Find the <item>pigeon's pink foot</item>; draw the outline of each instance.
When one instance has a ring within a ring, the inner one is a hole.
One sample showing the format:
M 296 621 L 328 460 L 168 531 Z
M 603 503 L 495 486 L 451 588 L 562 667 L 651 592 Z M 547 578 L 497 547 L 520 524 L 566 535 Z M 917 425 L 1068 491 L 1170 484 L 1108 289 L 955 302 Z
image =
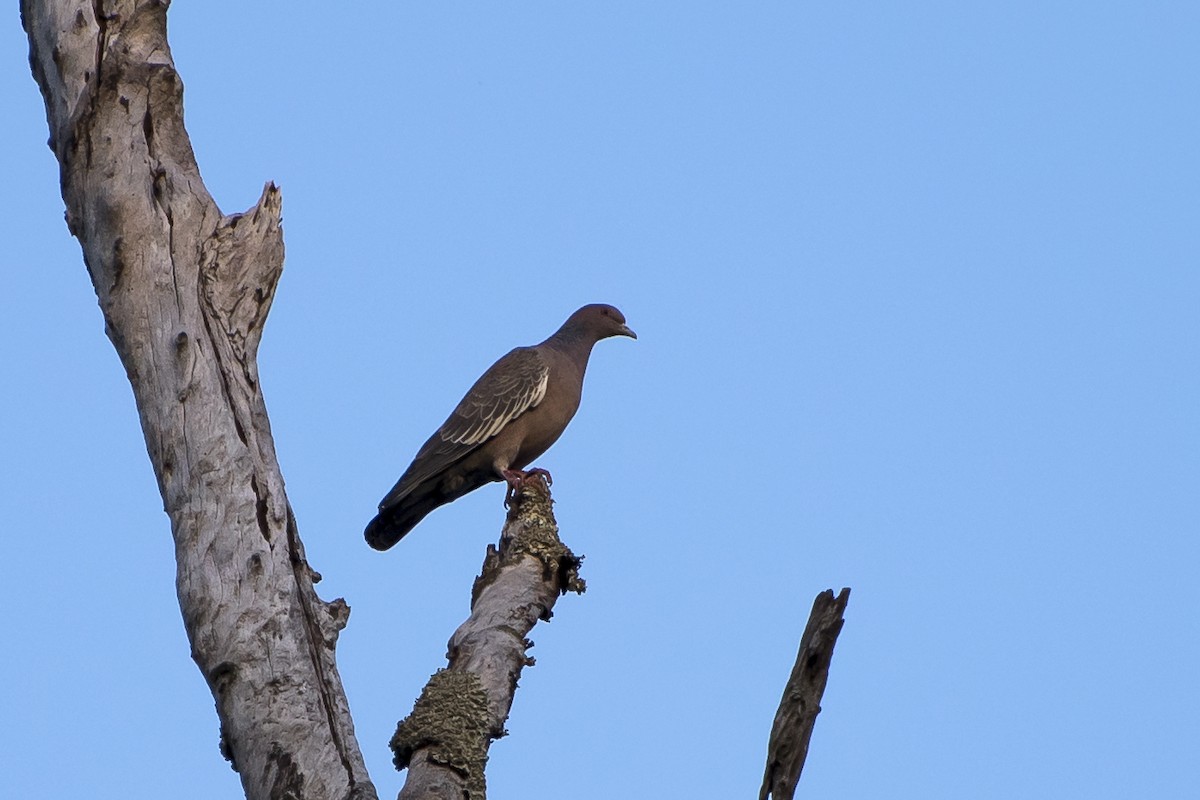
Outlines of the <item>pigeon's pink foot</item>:
M 504 503 L 505 508 L 509 508 L 517 496 L 524 478 L 524 473 L 519 470 L 502 469 L 500 472 L 507 485 L 506 493 Z
M 541 477 L 548 488 L 552 483 L 552 477 L 547 470 L 540 468 L 534 468 L 526 471 L 506 469 L 501 470 L 501 474 L 507 485 L 507 489 L 504 504 L 507 509 L 517 498 L 524 482 L 533 476 Z
M 525 472 L 524 479 L 527 479 L 532 476 L 539 476 L 543 478 L 548 488 L 553 483 L 551 474 L 547 470 L 540 468 L 534 468 Z

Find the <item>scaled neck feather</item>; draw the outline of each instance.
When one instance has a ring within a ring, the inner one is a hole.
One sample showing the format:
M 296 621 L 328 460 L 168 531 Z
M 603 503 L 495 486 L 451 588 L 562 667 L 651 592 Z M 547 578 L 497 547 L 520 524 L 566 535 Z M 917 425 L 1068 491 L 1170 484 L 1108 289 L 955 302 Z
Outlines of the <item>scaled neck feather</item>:
M 585 327 L 568 321 L 553 335 L 542 344 L 551 348 L 569 357 L 579 368 L 581 372 L 585 370 L 593 347 L 597 340 L 592 332 Z

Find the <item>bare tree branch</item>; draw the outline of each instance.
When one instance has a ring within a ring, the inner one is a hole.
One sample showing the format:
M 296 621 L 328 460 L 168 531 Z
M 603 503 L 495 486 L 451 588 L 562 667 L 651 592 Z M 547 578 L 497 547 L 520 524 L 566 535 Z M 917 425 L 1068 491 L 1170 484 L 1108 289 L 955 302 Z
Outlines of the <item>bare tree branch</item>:
M 317 597 L 278 466 L 257 371 L 256 351 L 284 261 L 279 190 L 269 183 L 255 207 L 244 214 L 223 216 L 202 182 L 183 121 L 182 88 L 166 38 L 166 3 L 149 0 L 22 0 L 22 20 L 30 42 L 30 64 L 45 101 L 52 148 L 59 162 L 69 230 L 79 239 L 111 339 L 131 380 L 147 445 L 176 543 L 178 596 L 194 659 L 213 692 L 222 727 L 221 748 L 239 773 L 248 798 L 375 798 L 357 743 L 334 658 L 334 645 L 349 613 L 344 601 L 325 603 Z
M 490 545 L 480 574 L 473 587 L 471 613 L 449 641 L 448 666 L 432 676 L 409 717 L 400 722 L 391 743 L 397 768 L 410 770 L 399 800 L 469 799 L 483 800 L 485 793 L 484 768 L 490 743 L 505 734 L 504 727 L 522 668 L 535 662 L 525 652 L 532 644 L 526 637 L 538 620 L 549 620 L 557 598 L 568 591 L 582 593 L 586 586 L 578 574 L 579 559 L 560 541 L 548 487 L 540 476 L 526 481 L 502 531 L 499 549 Z
M 766 766 L 758 800 L 792 800 L 807 754 L 809 743 L 817 716 L 821 712 L 820 703 L 827 681 L 835 644 L 844 622 L 844 614 L 850 592 L 850 588 L 843 588 L 835 600 L 832 590 L 826 590 L 817 596 L 799 647 L 799 651 L 774 721 L 769 742 Z

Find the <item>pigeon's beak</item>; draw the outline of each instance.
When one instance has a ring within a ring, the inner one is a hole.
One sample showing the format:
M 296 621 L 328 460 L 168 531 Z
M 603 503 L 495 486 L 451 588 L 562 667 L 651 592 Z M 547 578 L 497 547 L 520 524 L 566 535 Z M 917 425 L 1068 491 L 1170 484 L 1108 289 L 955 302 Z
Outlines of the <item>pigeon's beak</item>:
M 637 336 L 635 332 L 626 325 L 621 325 L 617 332 L 618 335 L 628 336 L 629 337 L 636 340 Z

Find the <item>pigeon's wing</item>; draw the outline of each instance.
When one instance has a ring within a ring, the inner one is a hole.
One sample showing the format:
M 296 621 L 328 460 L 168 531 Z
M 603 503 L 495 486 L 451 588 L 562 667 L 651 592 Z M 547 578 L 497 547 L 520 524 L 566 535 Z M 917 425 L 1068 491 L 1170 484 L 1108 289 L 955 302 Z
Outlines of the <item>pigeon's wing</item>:
M 500 359 L 481 376 L 443 424 L 422 447 L 405 473 L 380 504 L 381 510 L 399 501 L 414 487 L 438 475 L 487 442 L 523 413 L 539 404 L 546 395 L 550 369 L 536 347 L 516 348 Z

